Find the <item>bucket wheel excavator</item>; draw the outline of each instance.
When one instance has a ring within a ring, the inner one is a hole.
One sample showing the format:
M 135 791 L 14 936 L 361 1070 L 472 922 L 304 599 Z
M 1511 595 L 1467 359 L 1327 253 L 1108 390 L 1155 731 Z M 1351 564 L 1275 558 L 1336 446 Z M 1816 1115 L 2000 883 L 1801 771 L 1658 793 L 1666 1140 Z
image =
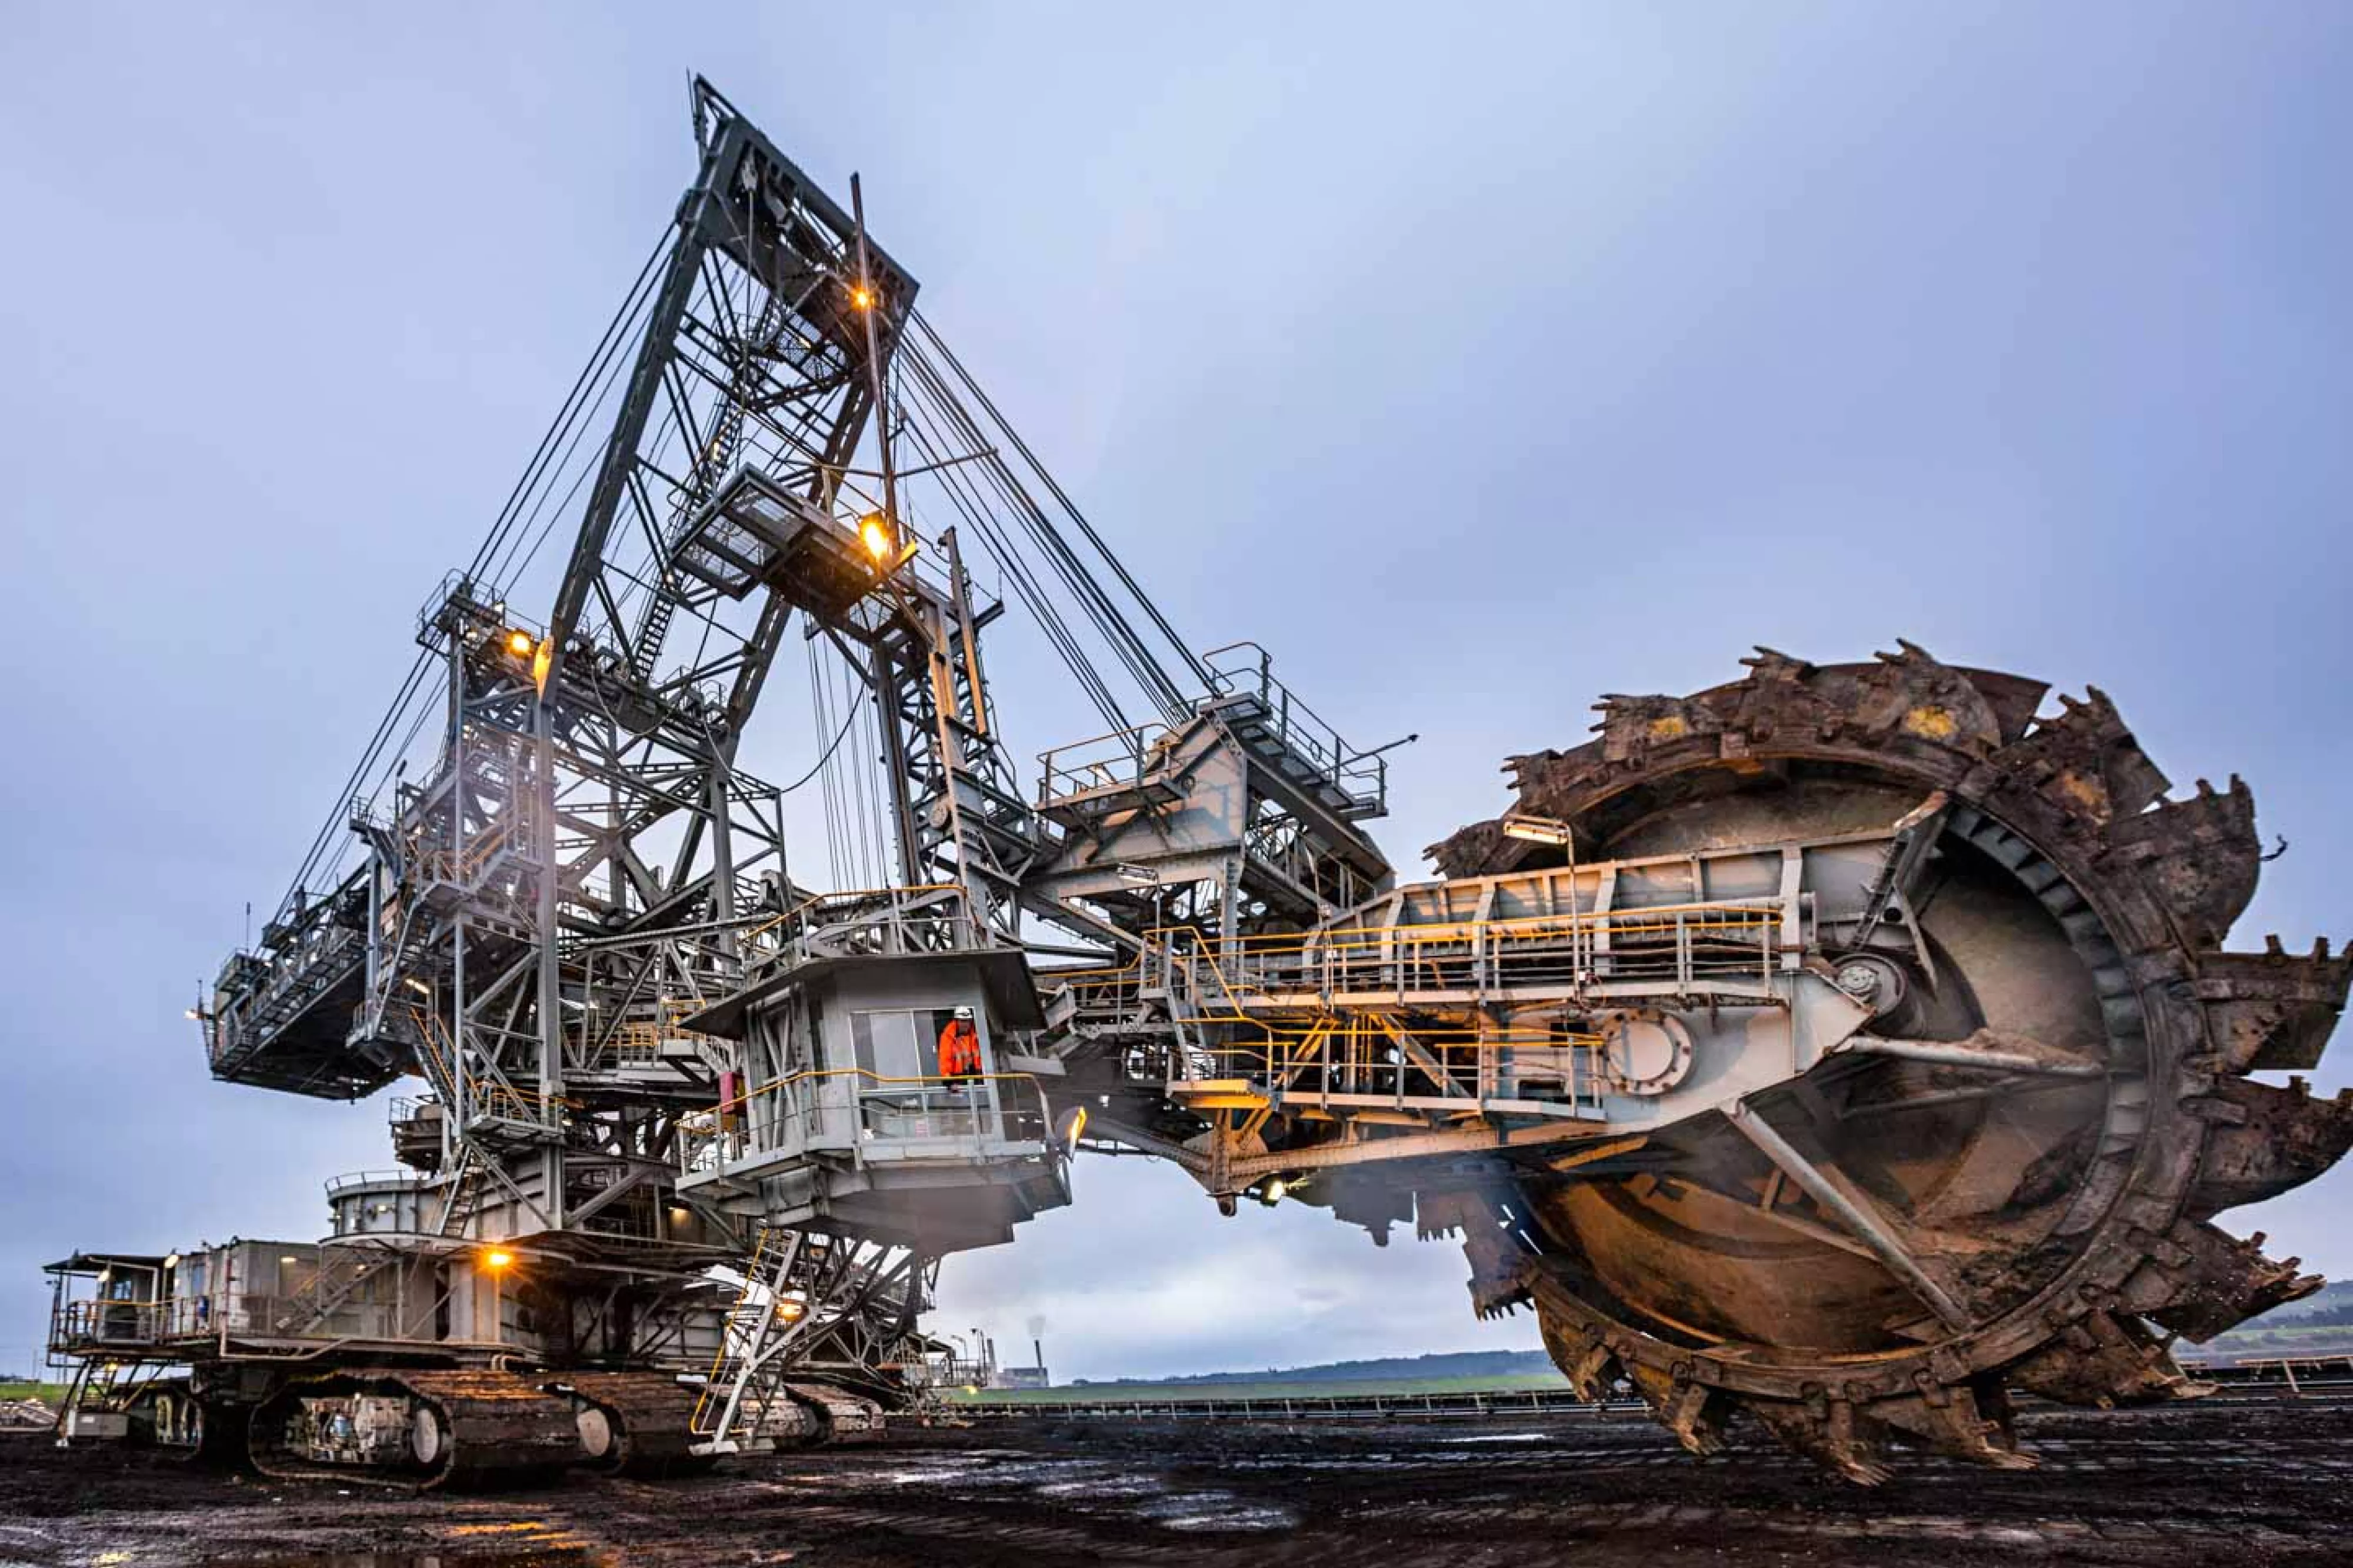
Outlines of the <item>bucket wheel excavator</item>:
M 2353 1103 L 2253 1077 L 2313 1068 L 2353 980 L 2346 956 L 2224 950 L 2262 858 L 2243 784 L 2178 797 L 2096 690 L 2041 718 L 2042 684 L 1901 651 L 1841 666 L 1759 652 L 1740 680 L 1688 697 L 1609 697 L 1595 741 L 1515 759 L 1512 809 L 1433 847 L 1440 879 L 1403 884 L 1365 826 L 1388 811 L 1388 744 L 1353 745 L 1281 679 L 1257 643 L 1195 652 L 918 311 L 913 279 L 840 206 L 705 83 L 696 83 L 696 179 L 480 551 L 420 611 L 416 663 L 278 911 L 195 1009 L 216 1078 L 303 1096 L 355 1100 L 409 1079 L 390 1119 L 400 1170 L 338 1179 L 326 1239 L 76 1256 L 60 1263 L 52 1349 L 79 1370 L 60 1434 L 243 1452 L 263 1468 L 438 1483 L 524 1479 L 568 1466 L 663 1471 L 748 1449 L 871 1432 L 935 1352 L 917 1329 L 939 1262 L 1068 1200 L 1073 1152 L 1145 1152 L 1178 1165 L 1223 1209 L 1298 1200 L 1368 1228 L 1460 1239 L 1482 1314 L 1533 1306 L 1552 1356 L 1588 1394 L 1630 1384 L 1687 1448 L 1714 1451 L 1741 1415 L 1843 1476 L 1876 1480 L 1895 1440 L 2011 1466 L 2010 1395 L 2130 1403 L 2199 1393 L 2169 1353 L 2319 1284 L 2211 1222 L 2322 1173 L 2353 1143 Z M 1017 765 L 981 651 L 1019 611 L 1103 732 Z M 764 783 L 744 752 L 755 709 L 805 718 L 810 763 L 792 785 Z

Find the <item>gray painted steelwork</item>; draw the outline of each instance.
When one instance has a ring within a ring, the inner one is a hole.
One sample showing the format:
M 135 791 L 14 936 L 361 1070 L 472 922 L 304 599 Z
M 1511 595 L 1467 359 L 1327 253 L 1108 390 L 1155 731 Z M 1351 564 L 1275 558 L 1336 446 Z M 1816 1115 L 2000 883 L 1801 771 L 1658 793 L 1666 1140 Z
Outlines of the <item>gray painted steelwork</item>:
M 424 1079 L 391 1119 L 403 1175 L 347 1182 L 306 1281 L 194 1336 L 181 1318 L 223 1299 L 150 1263 L 156 1301 L 60 1300 L 60 1351 L 83 1367 L 76 1411 L 121 1415 L 142 1397 L 97 1367 L 196 1365 L 196 1397 L 258 1407 L 290 1432 L 338 1401 L 411 1402 L 438 1475 L 541 1464 L 551 1411 L 579 1410 L 597 1456 L 702 1453 L 861 1429 L 937 1350 L 915 1332 L 941 1254 L 994 1243 L 1070 1194 L 1063 1163 L 1080 1147 L 1168 1158 L 1219 1203 L 1310 1201 L 1370 1230 L 1461 1237 L 1482 1313 L 1535 1306 L 1556 1360 L 1586 1397 L 1630 1387 L 1692 1449 L 1709 1452 L 1740 1415 L 1854 1480 L 1876 1480 L 1890 1436 L 2013 1466 L 2005 1390 L 2095 1402 L 2191 1393 L 2159 1332 L 2203 1336 L 2317 1284 L 2206 1222 L 2322 1171 L 2353 1143 L 2353 1110 L 2245 1077 L 2316 1061 L 2353 979 L 2345 958 L 2219 951 L 2257 875 L 2252 803 L 2241 785 L 2178 801 L 2100 695 L 2039 720 L 2040 684 L 1901 650 L 1865 666 L 1815 666 L 1761 649 L 1740 680 L 1692 697 L 1609 697 L 1598 741 L 1520 759 L 1513 809 L 1437 847 L 1446 879 L 1403 887 L 1366 826 L 1388 807 L 1387 746 L 1352 744 L 1283 681 L 1257 643 L 1193 653 L 913 305 L 915 282 L 867 233 L 861 189 L 841 208 L 709 88 L 695 85 L 696 179 L 484 550 L 425 605 L 418 664 L 320 840 L 358 845 L 348 872 L 316 847 L 254 950 L 231 954 L 202 1017 L 217 1077 L 327 1099 Z M 987 628 L 1010 607 L 1028 613 L 1104 724 L 1019 777 L 982 662 Z M 790 630 L 802 637 L 824 749 L 807 779 L 779 787 L 735 763 Z M 569 558 L 543 622 L 509 603 L 530 534 L 565 521 Z M 827 806 L 829 891 L 786 851 L 784 795 L 814 779 Z M 699 1375 L 689 1437 L 610 1429 L 683 1405 L 620 1377 L 649 1368 Z M 307 1405 L 265 1361 L 294 1345 L 339 1380 Z M 511 1427 L 518 1457 L 441 1447 Z M 965 549 L 997 567 L 1005 604 L 976 590 Z M 395 737 L 407 722 L 430 738 L 413 778 Z M 432 1363 L 416 1374 L 353 1366 L 359 1354 Z M 348 1330 L 387 1289 L 396 1323 Z M 582 508 L 556 481 L 581 450 Z

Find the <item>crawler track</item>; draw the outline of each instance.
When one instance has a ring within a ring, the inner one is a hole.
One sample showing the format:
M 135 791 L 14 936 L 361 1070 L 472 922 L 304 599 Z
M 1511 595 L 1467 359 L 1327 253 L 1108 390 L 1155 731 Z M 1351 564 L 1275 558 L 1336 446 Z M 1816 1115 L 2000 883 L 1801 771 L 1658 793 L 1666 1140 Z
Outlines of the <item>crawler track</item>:
M 539 1378 L 541 1391 L 573 1401 L 585 1464 L 595 1469 L 642 1477 L 684 1474 L 709 1468 L 712 1461 L 691 1454 L 690 1426 L 695 1406 L 694 1394 L 670 1374 L 649 1372 L 575 1372 Z
M 506 1372 L 360 1368 L 291 1383 L 255 1409 L 249 1427 L 248 1454 L 257 1470 L 277 1478 L 329 1479 L 423 1489 L 511 1487 L 548 1479 L 583 1457 L 575 1408 L 570 1401 L 549 1394 L 532 1378 Z M 298 1455 L 286 1445 L 289 1429 L 304 1397 L 361 1394 L 406 1394 L 430 1413 L 431 1422 L 413 1439 L 405 1462 L 380 1466 L 323 1463 Z

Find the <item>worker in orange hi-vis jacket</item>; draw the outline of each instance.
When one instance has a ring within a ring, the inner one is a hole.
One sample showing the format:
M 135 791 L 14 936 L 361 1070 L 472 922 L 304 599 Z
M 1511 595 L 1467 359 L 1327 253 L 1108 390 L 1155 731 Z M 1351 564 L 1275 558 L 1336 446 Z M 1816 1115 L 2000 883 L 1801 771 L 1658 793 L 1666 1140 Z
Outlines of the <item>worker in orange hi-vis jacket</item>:
M 951 1019 L 942 1029 L 938 1043 L 938 1073 L 955 1087 L 960 1087 L 957 1081 L 979 1077 L 982 1067 L 978 1034 L 971 1007 L 957 1007 Z

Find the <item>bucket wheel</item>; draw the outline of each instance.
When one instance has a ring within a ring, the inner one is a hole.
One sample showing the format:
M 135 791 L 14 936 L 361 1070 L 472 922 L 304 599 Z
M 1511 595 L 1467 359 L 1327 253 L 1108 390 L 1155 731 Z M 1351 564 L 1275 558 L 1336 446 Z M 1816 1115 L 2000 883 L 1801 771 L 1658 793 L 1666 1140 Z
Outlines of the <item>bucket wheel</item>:
M 2221 1210 L 2276 1194 L 2324 1171 L 2353 1143 L 2353 1095 L 2329 1101 L 2247 1075 L 2316 1066 L 2353 974 L 2324 942 L 2308 953 L 2223 952 L 2222 938 L 2253 893 L 2261 858 L 2250 793 L 2237 779 L 2178 798 L 2097 689 L 2037 720 L 2045 687 L 2017 677 L 1945 666 L 1909 644 L 1871 664 L 1818 666 L 1761 649 L 1741 680 L 1687 697 L 1609 697 L 1595 742 L 1514 760 L 1520 809 L 1570 824 L 1578 858 L 1618 858 L 1862 828 L 1938 795 L 1945 813 L 1910 905 L 1918 964 L 1859 954 L 1836 972 L 1909 1039 L 1954 1042 L 1951 1061 L 1842 1057 L 1731 1115 L 1709 1113 L 1666 1130 L 1630 1162 L 1519 1166 L 1520 1247 L 1473 1237 L 1474 1294 L 1483 1308 L 1533 1300 L 1551 1356 L 1589 1397 L 1625 1379 L 1689 1450 L 1714 1452 L 1741 1415 L 1852 1480 L 1881 1479 L 1892 1438 L 2002 1467 L 2030 1465 L 2010 1430 L 2010 1391 L 2098 1406 L 2199 1394 L 2169 1352 L 2175 1335 L 2199 1342 L 2322 1283 L 2209 1223 Z M 1465 828 L 1431 851 L 1449 876 L 1533 868 L 1546 853 L 1487 823 Z

